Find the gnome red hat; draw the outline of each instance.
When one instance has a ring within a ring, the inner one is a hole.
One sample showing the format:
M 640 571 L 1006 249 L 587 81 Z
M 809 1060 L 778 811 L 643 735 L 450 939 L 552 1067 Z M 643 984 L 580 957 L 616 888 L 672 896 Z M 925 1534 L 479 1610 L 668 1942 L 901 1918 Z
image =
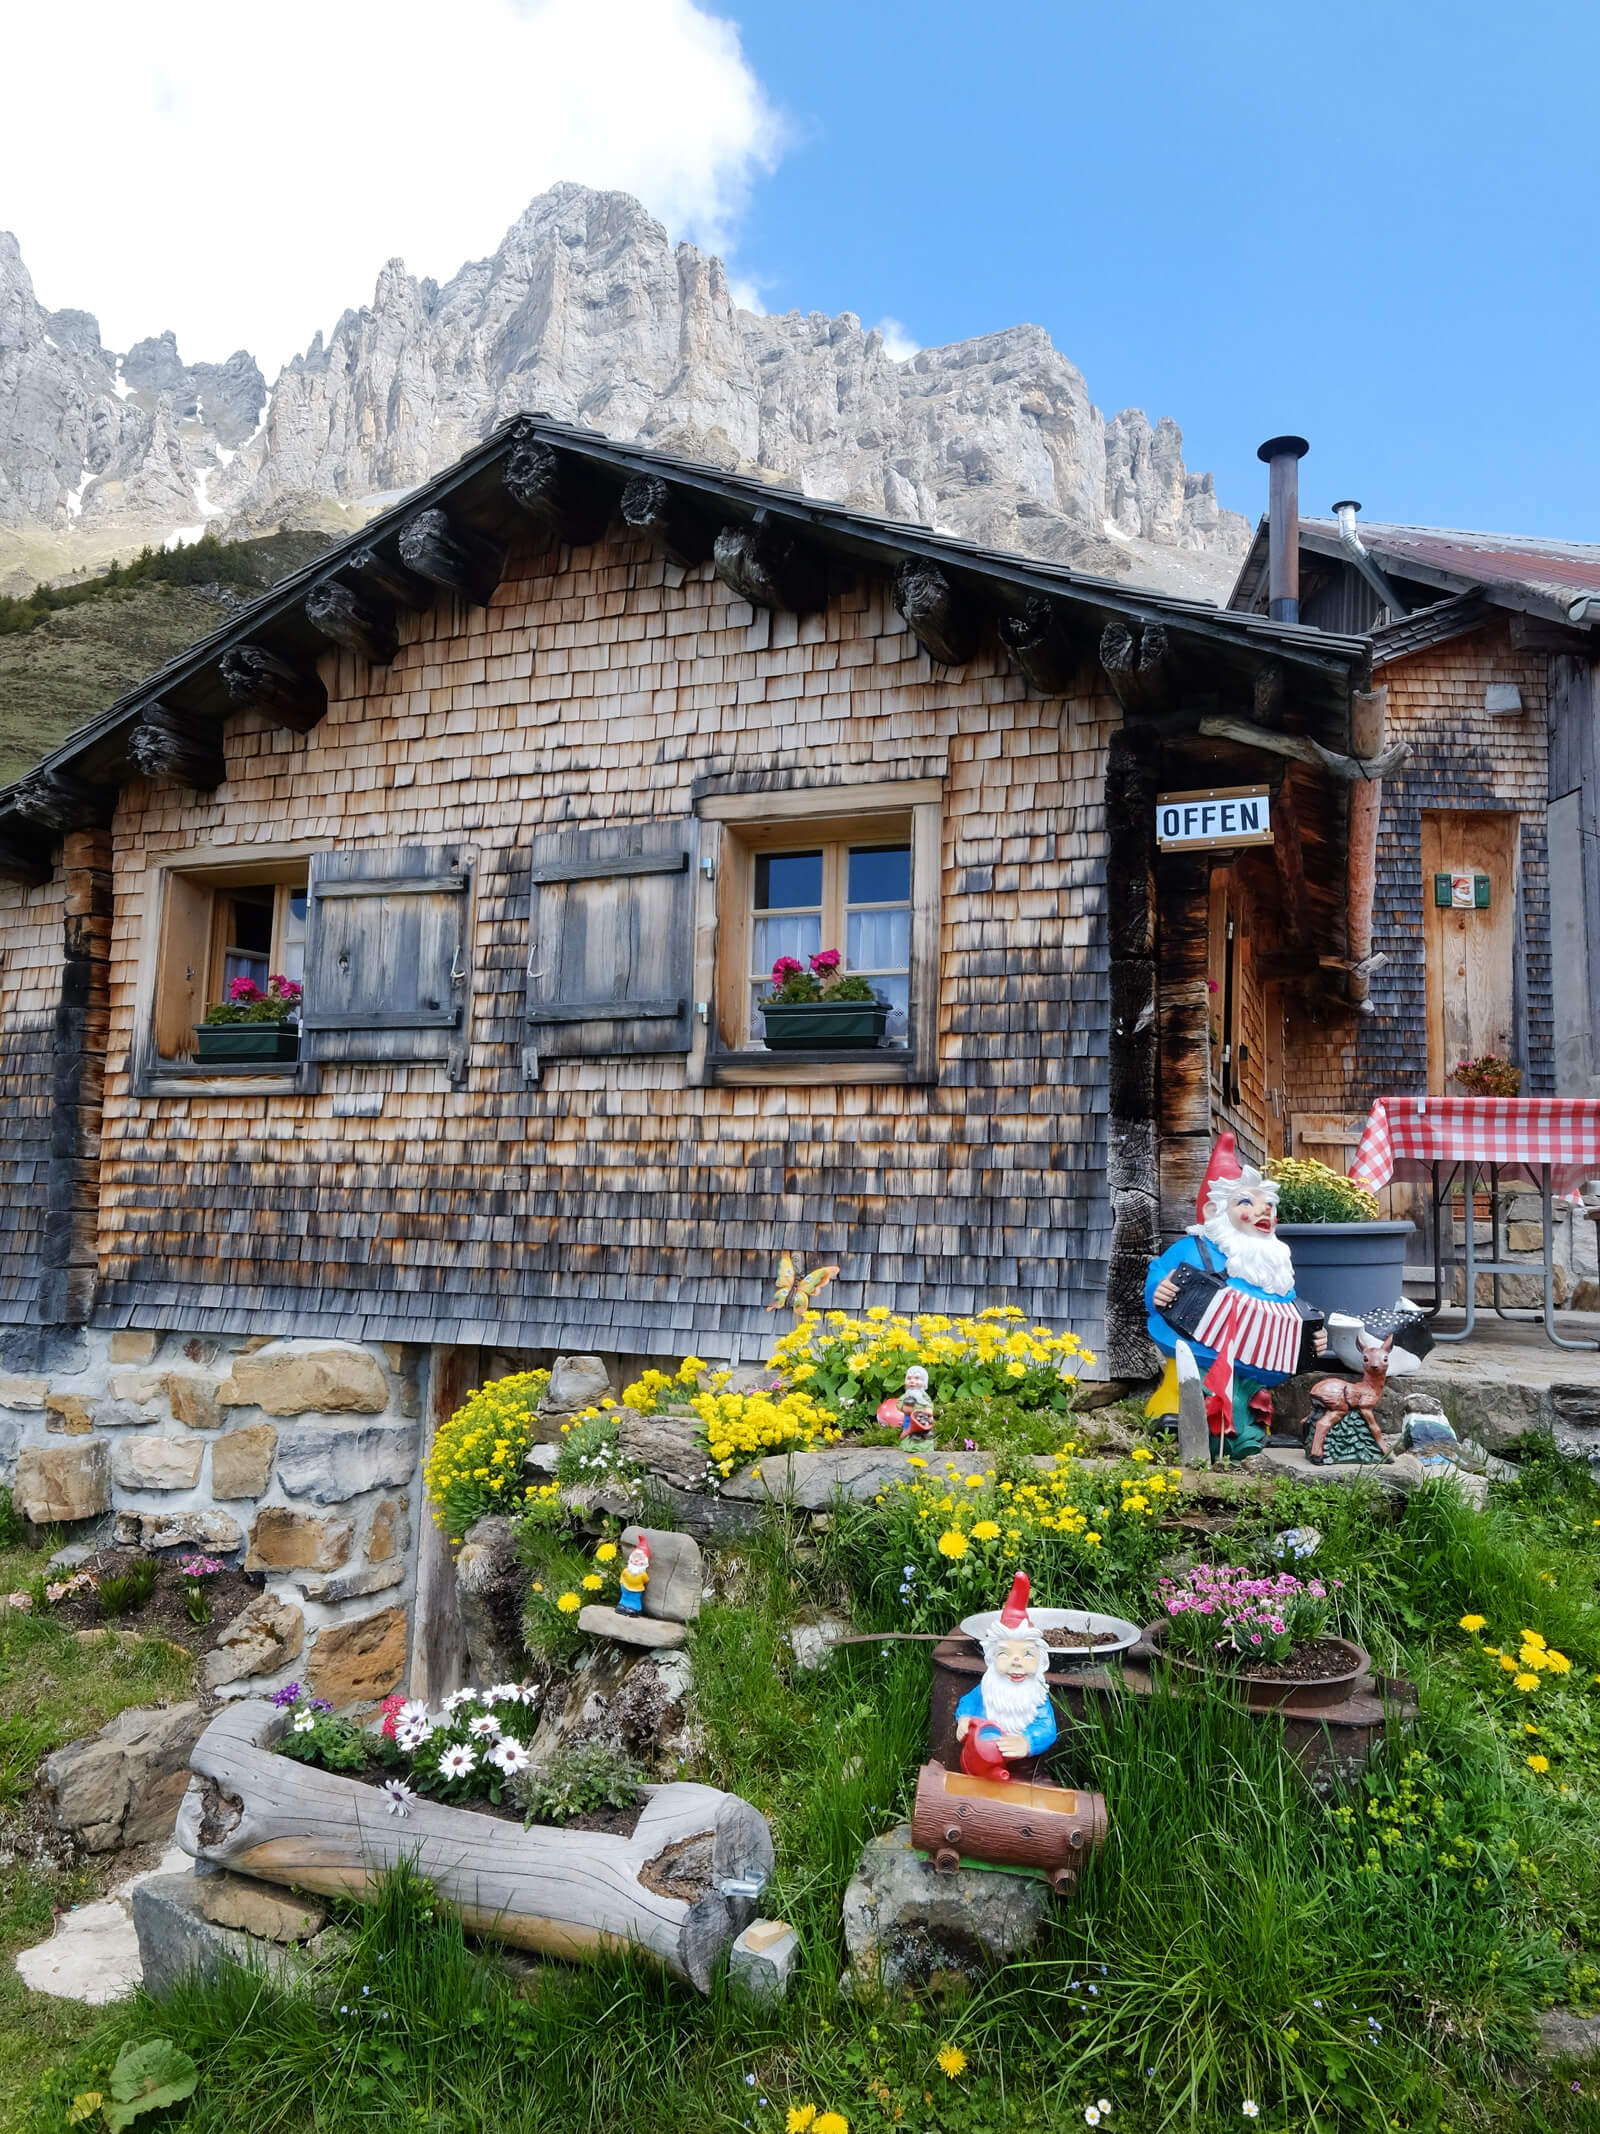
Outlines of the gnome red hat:
M 1017 1572 L 1008 1596 L 1000 1611 L 998 1627 L 1005 1632 L 1030 1632 L 1034 1629 L 1027 1612 L 1031 1584 L 1026 1573 Z
M 630 1546 L 630 1553 L 635 1551 L 642 1554 L 648 1564 L 651 1554 L 648 1541 L 644 1535 L 640 1534 Z
M 1197 1220 L 1203 1226 L 1208 1216 L 1208 1203 L 1213 1185 L 1217 1182 L 1242 1178 L 1243 1169 L 1237 1154 L 1235 1137 L 1232 1131 L 1223 1131 L 1216 1139 L 1199 1191 L 1197 1202 Z

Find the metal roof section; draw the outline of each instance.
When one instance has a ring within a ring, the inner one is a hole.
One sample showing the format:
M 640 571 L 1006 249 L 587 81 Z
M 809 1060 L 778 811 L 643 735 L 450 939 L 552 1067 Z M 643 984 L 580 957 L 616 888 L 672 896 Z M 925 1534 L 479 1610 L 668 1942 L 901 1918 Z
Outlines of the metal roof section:
M 222 654 L 247 642 L 307 664 L 330 648 L 304 615 L 307 595 L 344 572 L 355 554 L 374 549 L 393 562 L 401 530 L 423 510 L 444 509 L 467 530 L 513 539 L 529 522 L 502 485 L 502 464 L 517 443 L 533 439 L 588 463 L 590 471 L 619 486 L 635 475 L 654 476 L 721 523 L 787 521 L 820 550 L 889 569 L 912 557 L 930 558 L 995 609 L 1019 613 L 1029 596 L 1041 594 L 1090 613 L 1099 623 L 1119 620 L 1162 625 L 1247 689 L 1263 665 L 1275 660 L 1293 672 L 1307 707 L 1344 723 L 1351 691 L 1366 685 L 1372 648 L 1364 637 L 1339 635 L 1134 588 L 1112 580 L 807 497 L 798 491 L 658 452 L 536 415 L 522 415 L 504 425 L 463 458 L 261 595 L 93 718 L 0 795 L 0 831 L 17 822 L 8 804 L 21 783 L 61 769 L 114 785 L 130 774 L 121 744 L 144 711 L 163 699 L 220 723 L 235 712 L 217 670 Z

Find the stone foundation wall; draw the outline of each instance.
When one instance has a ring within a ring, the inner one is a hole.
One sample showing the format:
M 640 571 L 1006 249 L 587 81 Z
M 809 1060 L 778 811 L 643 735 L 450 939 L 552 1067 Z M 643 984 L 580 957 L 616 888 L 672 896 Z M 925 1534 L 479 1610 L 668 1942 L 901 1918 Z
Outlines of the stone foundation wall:
M 207 1670 L 221 1695 L 258 1695 L 296 1677 L 337 1705 L 368 1703 L 402 1684 L 408 1663 L 420 1526 L 423 1415 L 430 1351 L 417 1346 L 310 1340 L 225 1340 L 131 1331 L 89 1332 L 58 1343 L 49 1369 L 0 1374 L 0 1479 L 12 1484 L 19 1513 L 40 1526 L 67 1525 L 78 1537 L 203 1553 L 263 1574 L 272 1604 Z

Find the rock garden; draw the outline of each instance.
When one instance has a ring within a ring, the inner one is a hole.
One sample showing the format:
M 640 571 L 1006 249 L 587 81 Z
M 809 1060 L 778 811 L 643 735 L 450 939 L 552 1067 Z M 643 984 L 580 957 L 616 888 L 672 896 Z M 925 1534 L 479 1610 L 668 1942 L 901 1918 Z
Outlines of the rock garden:
M 219 1682 L 219 1629 L 242 1596 L 166 1555 L 146 1599 L 108 1621 L 103 1588 L 147 1559 L 125 1549 L 59 1564 L 15 1530 L 4 1564 L 9 1946 L 49 1943 L 50 1909 L 148 1873 L 124 1898 L 145 1984 L 96 2011 L 6 1982 L 11 2124 L 37 2131 L 149 2121 L 198 2129 L 583 2129 L 636 2122 L 685 2134 L 1029 2134 L 1072 2127 L 1593 2128 L 1600 2070 L 1600 1489 L 1587 1467 L 1534 1436 L 1476 1467 L 1380 1415 L 1376 1460 L 1318 1471 L 1272 1434 L 1248 1459 L 1183 1461 L 1169 1421 L 1079 1396 L 1080 1347 L 1001 1308 L 967 1320 L 806 1312 L 758 1368 L 729 1373 L 694 1358 L 614 1384 L 596 1359 L 568 1358 L 480 1386 L 433 1438 L 424 1482 L 454 1566 L 459 1686 L 334 1701 L 292 1670 Z

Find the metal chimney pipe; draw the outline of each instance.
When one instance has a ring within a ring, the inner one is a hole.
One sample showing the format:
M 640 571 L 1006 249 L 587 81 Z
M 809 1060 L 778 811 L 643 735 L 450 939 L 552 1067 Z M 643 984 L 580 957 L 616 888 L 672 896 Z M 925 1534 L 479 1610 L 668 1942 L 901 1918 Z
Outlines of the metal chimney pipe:
M 1306 439 L 1288 434 L 1267 440 L 1258 449 L 1258 458 L 1269 466 L 1269 616 L 1274 621 L 1298 623 L 1298 460 L 1310 450 Z

